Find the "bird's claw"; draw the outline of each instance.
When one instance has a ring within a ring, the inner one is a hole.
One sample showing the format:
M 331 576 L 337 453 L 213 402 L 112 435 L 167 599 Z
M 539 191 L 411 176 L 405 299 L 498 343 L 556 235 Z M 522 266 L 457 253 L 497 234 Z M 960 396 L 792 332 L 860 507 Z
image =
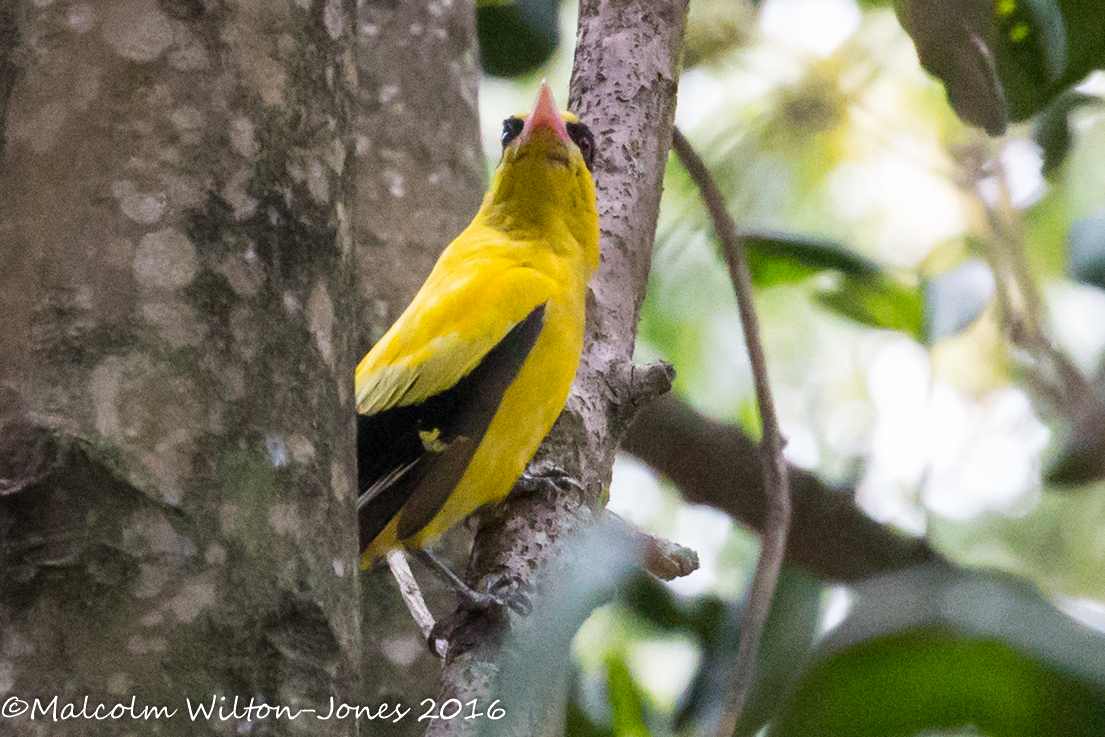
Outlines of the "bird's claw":
M 485 579 L 485 588 L 488 596 L 492 597 L 498 605 L 508 607 L 521 616 L 527 616 L 532 610 L 532 605 L 529 594 L 534 590 L 532 586 L 516 578 L 500 574 L 496 574 Z
M 545 501 L 549 503 L 553 502 L 558 494 L 562 492 L 580 489 L 580 484 L 566 472 L 556 468 L 553 468 L 538 474 L 533 474 L 527 471 L 523 473 L 516 483 L 515 488 L 520 492 L 533 495 L 542 494 Z
M 461 599 L 462 608 L 474 611 L 488 609 L 492 607 L 507 607 L 525 617 L 532 609 L 529 593 L 533 588 L 527 584 L 509 576 L 501 574 L 494 574 L 486 577 L 478 590 L 470 588 L 456 590 Z
M 430 652 L 448 661 L 491 637 L 501 628 L 506 616 L 504 609 L 508 608 L 523 616 L 528 615 L 532 609 L 529 593 L 534 589 L 531 585 L 505 574 L 491 574 L 482 580 L 479 591 L 466 586 L 462 589 L 455 589 L 461 600 L 458 608 L 448 616 L 436 622 L 428 635 L 427 644 Z
M 490 592 L 479 591 L 470 588 L 465 590 L 458 590 L 457 593 L 462 600 L 461 604 L 465 608 L 475 610 L 487 609 L 496 606 L 505 606 L 506 602 L 500 597 Z

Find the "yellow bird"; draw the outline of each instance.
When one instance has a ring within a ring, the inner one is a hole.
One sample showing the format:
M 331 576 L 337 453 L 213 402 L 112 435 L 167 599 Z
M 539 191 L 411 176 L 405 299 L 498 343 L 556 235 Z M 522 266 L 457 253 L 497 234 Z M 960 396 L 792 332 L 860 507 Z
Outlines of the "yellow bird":
M 594 142 L 591 132 L 572 113 L 559 113 L 547 84 L 542 84 L 532 113 L 504 120 L 502 158 L 480 208 L 471 224 L 446 248 L 411 304 L 358 365 L 355 382 L 358 419 L 359 526 L 364 566 L 395 547 L 421 548 L 483 504 L 498 502 L 508 493 L 563 408 L 579 363 L 583 341 L 587 282 L 599 263 L 599 233 L 592 174 Z

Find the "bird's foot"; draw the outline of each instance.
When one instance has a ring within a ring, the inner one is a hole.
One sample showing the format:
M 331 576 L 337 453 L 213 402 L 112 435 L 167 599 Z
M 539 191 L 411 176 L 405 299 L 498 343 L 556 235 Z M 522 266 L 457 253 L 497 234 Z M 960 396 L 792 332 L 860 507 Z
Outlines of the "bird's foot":
M 448 661 L 500 634 L 507 607 L 521 615 L 528 615 L 532 609 L 529 594 L 531 587 L 515 578 L 502 574 L 486 576 L 478 590 L 471 588 L 449 571 L 448 576 L 441 574 L 460 598 L 459 606 L 453 613 L 436 622 L 426 640 L 431 652 Z M 448 571 L 439 561 L 436 566 L 427 562 L 433 570 L 438 571 L 437 565 Z
M 521 616 L 527 616 L 532 610 L 532 604 L 530 598 L 533 587 L 527 583 L 516 578 L 505 574 L 494 574 L 484 579 L 483 588 L 487 589 L 487 596 L 491 597 L 498 605 L 508 607 Z
M 414 549 L 415 555 L 456 593 L 461 601 L 461 607 L 473 611 L 487 609 L 493 607 L 508 607 L 519 614 L 526 615 L 531 609 L 528 594 L 529 586 L 508 576 L 496 574 L 485 578 L 479 590 L 471 588 L 451 570 L 426 549 Z
M 515 493 L 522 493 L 536 496 L 540 493 L 546 502 L 552 503 L 558 494 L 568 491 L 579 490 L 582 486 L 564 470 L 553 468 L 535 475 L 526 470 L 515 484 Z
M 477 590 L 461 583 L 462 587 L 455 587 L 454 590 L 460 599 L 460 608 L 472 611 L 484 610 L 494 607 L 506 607 L 520 615 L 526 616 L 533 610 L 530 598 L 532 587 L 516 578 L 503 574 L 493 574 L 485 578 Z

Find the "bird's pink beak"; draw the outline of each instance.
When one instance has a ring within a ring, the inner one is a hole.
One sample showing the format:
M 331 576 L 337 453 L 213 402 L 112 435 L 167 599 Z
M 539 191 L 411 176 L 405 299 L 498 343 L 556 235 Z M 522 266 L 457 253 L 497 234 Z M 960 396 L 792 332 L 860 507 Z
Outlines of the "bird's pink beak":
M 557 138 L 566 142 L 570 141 L 570 137 L 548 84 L 543 81 L 540 87 L 535 105 L 525 122 L 520 138 L 522 143 L 527 142 L 532 131 L 540 129 L 547 129 L 552 131 Z

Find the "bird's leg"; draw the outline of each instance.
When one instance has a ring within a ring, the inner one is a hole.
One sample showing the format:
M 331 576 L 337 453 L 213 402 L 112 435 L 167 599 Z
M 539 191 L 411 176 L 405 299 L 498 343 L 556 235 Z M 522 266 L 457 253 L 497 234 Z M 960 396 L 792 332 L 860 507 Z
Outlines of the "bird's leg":
M 529 599 L 521 591 L 509 591 L 512 585 L 511 581 L 497 578 L 491 580 L 486 591 L 477 591 L 466 583 L 428 550 L 421 548 L 413 548 L 414 555 L 461 598 L 467 609 L 489 609 L 493 607 L 508 607 L 521 614 L 529 612 Z
M 490 595 L 477 592 L 460 579 L 454 572 L 427 550 L 415 547 L 412 551 L 419 560 L 463 599 L 477 608 L 487 608 L 493 605 L 499 605 L 503 603 Z
M 430 570 L 455 591 L 467 608 L 478 610 L 487 609 L 493 606 L 507 606 L 522 615 L 529 613 L 530 605 L 528 597 L 513 580 L 505 577 L 489 577 L 486 591 L 478 591 L 468 586 L 450 569 L 426 549 L 416 548 L 412 551 Z

